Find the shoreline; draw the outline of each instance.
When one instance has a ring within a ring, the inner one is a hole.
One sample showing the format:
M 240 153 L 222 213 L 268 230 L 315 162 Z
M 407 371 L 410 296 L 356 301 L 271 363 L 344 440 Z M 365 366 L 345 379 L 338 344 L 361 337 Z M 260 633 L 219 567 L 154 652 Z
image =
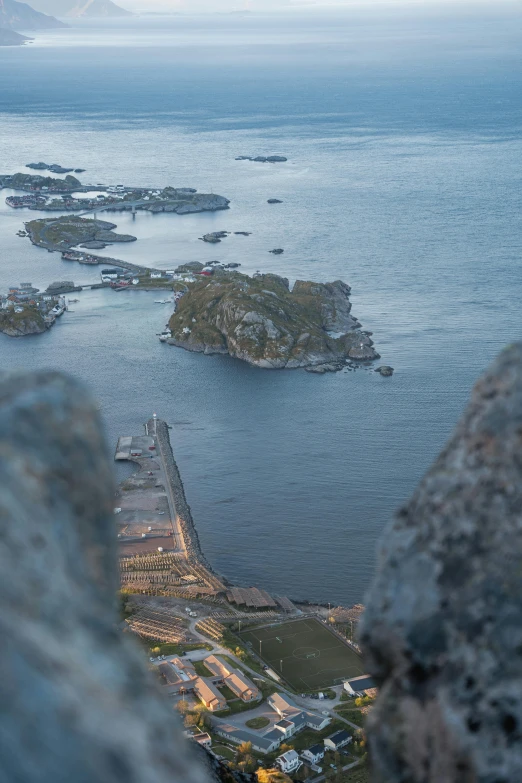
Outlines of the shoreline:
M 235 588 L 241 590 L 252 590 L 264 592 L 263 588 L 252 587 L 244 588 L 231 582 L 228 577 L 217 573 L 203 551 L 190 506 L 187 500 L 181 474 L 174 455 L 168 424 L 159 418 L 148 419 L 144 425 L 145 435 L 158 445 L 155 458 L 162 462 L 165 477 L 169 484 L 165 489 L 168 495 L 170 491 L 174 506 L 172 510 L 175 517 L 172 521 L 173 527 L 177 527 L 183 542 L 183 551 L 182 555 L 186 562 L 202 572 L 206 582 L 212 589 L 212 595 L 205 589 L 198 595 L 179 595 L 179 590 L 174 589 L 171 595 L 159 587 L 151 595 L 194 600 L 209 601 L 213 603 L 220 594 L 229 594 Z M 335 606 L 325 601 L 311 601 L 307 599 L 290 599 L 295 611 L 295 616 L 315 607 L 331 609 L 332 615 L 346 613 L 350 614 L 349 620 L 339 618 L 339 622 L 354 622 L 363 609 L 361 603 L 348 607 L 340 605 Z M 146 459 L 127 457 L 141 469 L 132 474 L 136 475 L 147 467 Z M 258 610 L 264 608 L 252 606 L 252 620 L 262 620 Z M 247 611 L 239 604 L 235 604 L 227 598 L 227 603 L 239 613 Z M 275 608 L 276 613 L 284 613 L 281 609 Z M 119 489 L 126 483 L 127 479 L 120 483 Z M 271 614 L 267 613 L 266 621 L 270 620 Z M 294 612 L 290 612 L 288 619 L 294 616 Z

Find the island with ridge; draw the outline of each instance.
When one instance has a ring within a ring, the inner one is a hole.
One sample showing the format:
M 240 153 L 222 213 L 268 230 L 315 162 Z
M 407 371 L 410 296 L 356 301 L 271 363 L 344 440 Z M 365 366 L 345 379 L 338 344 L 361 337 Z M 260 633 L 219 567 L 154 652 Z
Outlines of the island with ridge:
M 225 272 L 216 270 L 212 277 L 205 277 L 187 286 L 168 325 L 170 333 L 167 343 L 193 351 L 209 354 L 226 354 L 262 368 L 304 368 L 319 373 L 338 370 L 350 362 L 368 362 L 379 358 L 369 333 L 361 330 L 361 324 L 351 315 L 350 286 L 343 282 L 319 283 L 298 280 L 291 289 L 287 279 L 274 274 L 256 274 L 253 278 L 237 272 Z

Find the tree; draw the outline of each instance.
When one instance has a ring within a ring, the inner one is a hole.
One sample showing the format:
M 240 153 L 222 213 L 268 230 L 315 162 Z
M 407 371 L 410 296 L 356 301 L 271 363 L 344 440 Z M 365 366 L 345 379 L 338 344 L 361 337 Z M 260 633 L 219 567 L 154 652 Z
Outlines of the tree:
M 151 650 L 150 651 L 152 656 L 156 656 L 160 655 L 161 651 L 161 648 L 156 646 L 157 647 L 151 648 Z
M 252 743 L 250 742 L 242 742 L 238 747 L 238 755 L 240 756 L 251 755 L 252 751 Z
M 256 761 L 254 757 L 249 754 L 245 754 L 242 758 L 238 765 L 241 770 L 248 773 L 253 771 L 256 767 Z
M 179 712 L 180 714 L 185 716 L 189 711 L 189 707 L 188 703 L 184 700 L 180 700 L 176 705 L 176 708 Z
M 210 721 L 208 708 L 203 704 L 199 704 L 194 707 L 194 712 L 196 716 L 198 724 L 202 727 L 208 727 Z
M 187 713 L 184 719 L 184 723 L 187 728 L 189 727 L 193 727 L 198 725 L 198 716 L 193 713 Z
M 281 753 L 285 753 L 289 751 L 294 750 L 294 746 L 286 743 L 282 743 L 280 747 L 280 749 Z
M 286 775 L 280 771 L 276 769 L 258 769 L 257 772 L 257 777 L 258 783 L 292 783 L 291 779 Z

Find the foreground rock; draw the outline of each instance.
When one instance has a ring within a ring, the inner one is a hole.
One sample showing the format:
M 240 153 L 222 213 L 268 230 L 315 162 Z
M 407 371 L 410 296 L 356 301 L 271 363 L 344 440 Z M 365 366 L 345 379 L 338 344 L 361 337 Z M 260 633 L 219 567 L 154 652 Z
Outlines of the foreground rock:
M 64 251 L 76 246 L 95 242 L 97 247 L 100 243 L 131 242 L 136 241 L 136 237 L 129 235 L 121 235 L 113 232 L 117 225 L 106 221 L 88 219 L 72 216 L 66 216 L 59 218 L 49 218 L 30 221 L 25 226 L 32 244 L 51 250 Z
M 0 384 L 0 518 L 2 522 L 2 545 L 0 549 L 0 631 L 1 703 L 10 707 L 0 713 L 0 751 L 3 780 L 36 783 L 44 781 L 90 783 L 206 783 L 212 777 L 182 734 L 182 726 L 146 668 L 144 653 L 119 627 L 116 602 L 118 575 L 113 508 L 114 502 L 113 472 L 94 402 L 80 385 L 51 373 L 10 376 Z
M 287 280 L 272 274 L 258 275 L 254 278 L 235 272 L 215 272 L 214 276 L 189 285 L 169 323 L 172 335 L 168 342 L 192 351 L 227 354 L 263 368 L 292 368 L 331 364 L 338 370 L 348 359 L 371 360 L 378 358 L 369 335 L 359 330 L 360 324 L 351 316 L 350 287 L 341 281 L 323 284 L 297 280 L 291 292 Z
M 381 376 L 386 377 L 390 377 L 393 375 L 394 371 L 395 370 L 391 366 L 384 366 L 386 365 L 376 368 L 375 372 L 379 373 Z
M 381 543 L 378 571 L 365 614 L 361 636 L 368 668 L 382 688 L 370 717 L 367 729 L 375 783 L 480 783 L 522 780 L 522 599 L 521 594 L 522 525 L 522 343 L 506 349 L 475 386 L 470 403 L 448 444 L 419 486 L 409 504 L 402 509 Z

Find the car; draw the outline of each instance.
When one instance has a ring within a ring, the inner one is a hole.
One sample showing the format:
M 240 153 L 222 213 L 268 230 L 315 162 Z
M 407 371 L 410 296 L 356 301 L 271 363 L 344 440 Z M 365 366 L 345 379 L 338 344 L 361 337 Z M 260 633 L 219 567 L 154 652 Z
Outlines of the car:
M 150 662 L 153 662 L 154 660 L 154 658 L 152 657 L 149 658 Z
M 335 764 L 332 763 L 328 766 L 334 770 L 338 769 L 337 768 Z
M 263 665 L 262 667 L 264 671 L 267 671 L 269 667 L 267 665 Z
M 158 513 L 158 515 L 165 515 L 165 512 L 164 511 L 160 511 L 156 513 Z

